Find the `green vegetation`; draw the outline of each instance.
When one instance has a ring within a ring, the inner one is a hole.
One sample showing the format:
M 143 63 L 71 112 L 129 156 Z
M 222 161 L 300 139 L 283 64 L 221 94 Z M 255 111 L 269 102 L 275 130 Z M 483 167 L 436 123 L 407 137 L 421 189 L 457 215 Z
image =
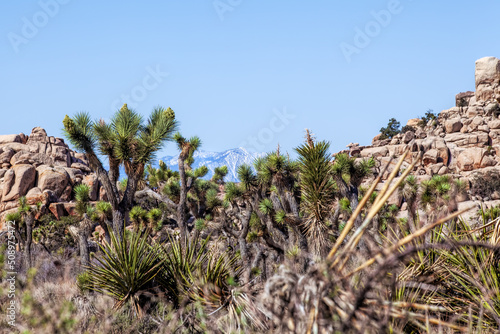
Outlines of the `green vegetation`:
M 400 126 L 401 128 L 401 123 L 394 118 L 390 118 L 387 126 L 380 129 L 380 133 L 381 133 L 380 139 L 390 139 L 401 132 Z
M 155 153 L 162 147 L 165 142 L 173 139 L 173 134 L 177 127 L 173 110 L 159 107 L 155 108 L 145 123 L 139 113 L 128 108 L 126 104 L 116 112 L 108 124 L 104 120 L 92 121 L 90 115 L 86 113 L 78 113 L 72 118 L 66 115 L 63 121 L 65 136 L 77 149 L 85 153 L 89 161 L 90 168 L 94 171 L 105 190 L 113 212 L 113 229 L 117 235 L 123 236 L 123 225 L 126 212 L 132 208 L 135 194 L 140 181 L 143 177 L 145 166 L 155 158 Z M 122 164 L 127 175 L 126 186 L 119 190 L 116 183 L 120 179 L 119 168 Z M 109 171 L 105 170 L 98 154 L 107 158 L 109 165 Z
M 188 139 L 173 131 L 176 126 L 172 110 L 155 109 L 147 123 L 125 106 L 113 116 L 112 123 L 92 122 L 86 114 L 64 119 L 65 131 L 77 148 L 86 152 L 101 183 L 111 190 L 109 201 L 91 201 L 90 187 L 81 183 L 74 186 L 75 216 L 59 220 L 21 197 L 18 212 L 10 213 L 7 219 L 16 221 L 16 236 L 19 242 L 18 292 L 15 298 L 20 308 L 18 322 L 20 331 L 39 333 L 118 333 L 138 332 L 159 333 L 342 333 L 493 332 L 500 327 L 500 291 L 497 247 L 500 241 L 499 207 L 484 208 L 468 222 L 458 217 L 456 198 L 467 194 L 478 197 L 494 196 L 500 176 L 494 173 L 476 176 L 470 185 L 449 175 L 436 175 L 423 181 L 412 174 L 414 163 L 399 171 L 408 152 L 397 162 L 388 162 L 395 172 L 376 188 L 385 172 L 373 158 L 359 159 L 344 153 L 331 155 L 329 142 L 316 140 L 308 130 L 304 142 L 296 148 L 297 161 L 277 150 L 236 169 L 240 182 L 226 182 L 227 166 L 219 166 L 208 180 L 208 167 L 193 168 L 194 154 L 201 146 L 201 140 L 195 136 Z M 179 172 L 171 170 L 161 160 L 156 168 L 152 160 L 161 142 L 174 140 L 178 149 Z M 391 119 L 383 134 L 390 138 L 402 131 L 414 131 Z M 96 153 L 111 159 L 109 171 L 104 171 Z M 125 166 L 127 178 L 119 182 L 116 167 Z M 9 287 L 3 271 L 0 283 L 3 292 Z M 428 110 L 426 124 L 435 119 Z M 6 312 L 6 303 L 0 303 L 0 312 Z M 0 322 L 2 331 L 9 325 Z

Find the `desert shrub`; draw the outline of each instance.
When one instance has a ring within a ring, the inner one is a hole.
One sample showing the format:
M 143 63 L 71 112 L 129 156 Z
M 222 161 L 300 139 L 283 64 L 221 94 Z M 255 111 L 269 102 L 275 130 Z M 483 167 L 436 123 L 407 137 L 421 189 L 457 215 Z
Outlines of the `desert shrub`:
M 401 123 L 394 118 L 391 118 L 389 121 L 387 126 L 380 129 L 381 136 L 380 139 L 382 139 L 393 138 L 393 137 L 401 132 L 400 126 L 401 128 Z
M 412 126 L 406 125 L 401 128 L 401 133 L 405 133 L 409 131 L 415 132 L 417 130 Z
M 68 233 L 67 229 L 68 227 L 77 223 L 77 219 L 72 216 L 63 217 L 59 220 L 56 220 L 52 214 L 46 214 L 39 219 L 36 226 L 33 230 L 33 237 L 34 241 L 43 245 L 50 253 L 60 248 L 75 247 L 75 241 L 72 236 Z
M 485 173 L 476 173 L 471 180 L 471 187 L 470 189 L 471 195 L 476 196 L 483 198 L 491 197 L 492 194 L 500 189 L 500 173 L 497 171 L 489 171 Z
M 419 124 L 421 127 L 425 127 L 431 120 L 435 120 L 437 119 L 437 115 L 434 113 L 432 109 L 428 109 L 423 117 L 421 117 L 421 122 L 420 120 Z

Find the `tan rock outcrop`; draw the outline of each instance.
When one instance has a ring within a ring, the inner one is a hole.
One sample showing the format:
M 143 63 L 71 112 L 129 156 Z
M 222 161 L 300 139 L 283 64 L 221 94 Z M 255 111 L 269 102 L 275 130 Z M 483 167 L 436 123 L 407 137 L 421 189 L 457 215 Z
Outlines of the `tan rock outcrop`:
M 15 200 L 19 199 L 18 198 L 27 194 L 28 190 L 34 186 L 36 174 L 36 170 L 33 166 L 25 164 L 27 165 L 19 165 L 13 166 L 13 168 L 6 172 L 5 176 L 4 176 L 2 200 L 4 202 Z
M 475 95 L 478 102 L 483 101 L 494 101 L 498 97 L 500 97 L 500 59 L 493 57 L 485 57 L 476 61 L 475 79 L 475 83 L 476 89 Z
M 457 161 L 457 165 L 460 171 L 471 171 L 477 169 L 496 165 L 496 160 L 487 154 L 487 150 L 483 148 L 474 147 L 472 148 L 468 148 L 462 151 L 458 154 Z
M 38 186 L 42 191 L 47 190 L 52 190 L 57 196 L 61 196 L 64 190 L 70 181 L 70 177 L 64 168 L 60 167 L 52 167 L 43 165 L 37 168 L 38 178 Z
M 85 176 L 92 175 L 86 158 L 84 154 L 73 152 L 65 143 L 63 139 L 49 136 L 43 128 L 35 127 L 29 136 L 23 134 L 13 135 L 0 135 L 0 222 L 2 222 L 6 214 L 17 210 L 19 196 L 26 196 L 28 202 L 31 206 L 41 201 L 43 209 L 41 213 L 54 212 L 59 217 L 75 211 L 67 204 L 73 197 L 73 187 L 82 182 Z M 97 177 L 93 176 L 88 179 L 92 181 L 92 198 L 98 199 L 100 186 Z
M 459 132 L 463 125 L 460 119 L 458 118 L 454 118 L 456 119 L 451 119 L 446 121 L 445 124 L 446 133 L 450 133 Z

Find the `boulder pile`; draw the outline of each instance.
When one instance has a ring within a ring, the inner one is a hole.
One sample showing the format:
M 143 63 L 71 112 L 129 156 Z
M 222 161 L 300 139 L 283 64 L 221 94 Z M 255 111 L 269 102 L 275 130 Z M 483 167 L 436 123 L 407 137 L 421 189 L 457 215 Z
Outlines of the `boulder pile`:
M 43 203 L 39 214 L 52 212 L 58 220 L 61 216 L 74 214 L 73 188 L 76 184 L 84 183 L 90 186 L 92 200 L 97 200 L 99 193 L 99 183 L 95 174 L 91 173 L 87 160 L 84 154 L 74 152 L 66 145 L 63 139 L 48 136 L 44 129 L 36 126 L 28 137 L 24 134 L 0 135 L 0 231 L 6 215 L 17 210 L 18 206 L 18 199 L 22 196 L 26 196 L 28 204 L 33 205 L 39 202 Z
M 500 59 L 493 57 L 486 57 L 476 61 L 475 78 L 476 92 L 467 91 L 456 95 L 456 105 L 450 109 L 442 111 L 436 119 L 429 120 L 427 124 L 423 124 L 421 119 L 412 119 L 406 124 L 414 129 L 397 135 L 389 139 L 382 139 L 380 134 L 375 137 L 370 146 L 360 146 L 356 144 L 349 144 L 347 152 L 352 156 L 360 158 L 374 157 L 378 160 L 380 167 L 389 162 L 392 155 L 399 156 L 409 147 L 411 151 L 404 166 L 408 167 L 411 161 L 418 160 L 414 173 L 421 180 L 429 179 L 434 175 L 450 174 L 457 178 L 467 182 L 475 175 L 496 169 L 500 170 Z M 477 200 L 476 205 L 480 201 L 499 200 L 500 198 L 466 198 L 462 200 Z M 392 170 L 390 169 L 384 177 Z

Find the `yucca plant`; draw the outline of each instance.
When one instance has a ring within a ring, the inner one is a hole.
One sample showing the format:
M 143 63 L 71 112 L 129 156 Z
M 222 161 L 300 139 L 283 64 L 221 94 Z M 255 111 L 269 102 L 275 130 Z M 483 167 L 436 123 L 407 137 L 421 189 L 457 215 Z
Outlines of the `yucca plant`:
M 115 299 L 114 309 L 118 309 L 124 306 L 127 302 L 131 302 L 135 310 L 138 317 L 142 317 L 144 313 L 143 305 L 144 299 L 152 293 L 153 281 L 161 272 L 164 265 L 164 260 L 160 255 L 160 246 L 153 244 L 152 246 L 149 241 L 149 233 L 140 234 L 131 232 L 129 237 L 119 238 L 113 233 L 111 233 L 111 244 L 106 243 L 100 246 L 103 254 L 96 258 L 97 263 L 93 263 L 87 268 L 90 277 L 88 285 L 86 288 L 109 295 Z
M 444 234 L 442 226 L 436 226 L 432 231 L 432 237 L 431 241 L 434 247 L 424 249 L 418 253 L 418 257 L 411 261 L 400 276 L 402 281 L 412 281 L 424 279 L 427 287 L 435 287 L 431 293 L 420 291 L 416 294 L 421 301 L 425 301 L 429 304 L 439 304 L 452 314 L 456 322 L 464 327 L 473 323 L 479 333 L 482 329 L 487 332 L 500 325 L 500 269 L 498 265 L 498 246 L 494 237 L 497 226 L 484 234 L 483 226 L 474 229 L 463 219 L 458 220 L 458 231 Z
M 230 287 L 228 283 L 228 279 L 239 275 L 239 268 L 233 268 L 237 260 L 237 256 L 230 256 L 225 253 L 215 256 L 214 251 L 207 246 L 209 238 L 201 240 L 196 236 L 185 244 L 179 240 L 171 239 L 169 245 L 164 248 L 162 254 L 165 259 L 163 266 L 165 277 L 173 277 L 177 283 L 178 292 L 184 295 L 194 301 L 200 301 L 204 305 L 212 307 L 215 309 L 225 304 L 230 296 Z
M 300 181 L 301 197 L 301 209 L 306 215 L 304 222 L 304 227 L 312 252 L 318 255 L 323 253 L 327 240 L 328 229 L 326 221 L 332 210 L 334 202 L 336 185 L 333 178 L 333 166 L 330 157 L 329 149 L 330 143 L 323 141 L 315 143 L 308 131 L 307 134 L 306 143 L 296 148 L 299 158 Z
M 227 253 L 217 254 L 214 249 L 207 247 L 210 237 L 200 240 L 197 234 L 194 238 L 185 243 L 180 240 L 170 240 L 169 245 L 163 248 L 163 281 L 172 280 L 176 282 L 168 287 L 172 293 L 191 302 L 199 303 L 209 315 L 219 312 L 225 315 L 219 315 L 221 322 L 225 323 L 224 330 L 232 329 L 239 332 L 244 328 L 253 328 L 263 332 L 268 329 L 261 319 L 262 314 L 249 296 L 238 288 L 238 283 L 241 272 L 240 268 L 236 265 L 238 257 L 232 256 Z

